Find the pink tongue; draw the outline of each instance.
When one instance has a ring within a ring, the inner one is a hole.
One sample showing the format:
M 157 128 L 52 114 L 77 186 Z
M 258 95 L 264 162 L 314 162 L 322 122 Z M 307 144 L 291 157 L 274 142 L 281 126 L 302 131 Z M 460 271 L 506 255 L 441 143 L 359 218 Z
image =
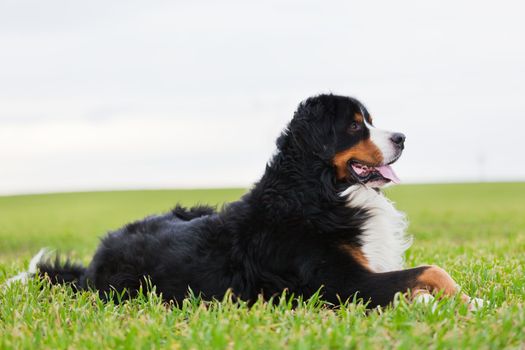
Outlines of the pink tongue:
M 394 172 L 392 168 L 388 165 L 383 165 L 375 168 L 384 178 L 388 179 L 394 183 L 400 183 L 400 180 Z

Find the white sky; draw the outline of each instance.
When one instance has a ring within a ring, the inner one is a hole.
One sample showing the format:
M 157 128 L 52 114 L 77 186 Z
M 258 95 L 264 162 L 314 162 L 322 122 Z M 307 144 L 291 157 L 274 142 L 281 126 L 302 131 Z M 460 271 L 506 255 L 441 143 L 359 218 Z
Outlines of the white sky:
M 247 186 L 259 177 L 274 148 L 274 141 L 300 101 L 313 94 L 331 92 L 358 97 L 368 106 L 377 126 L 407 133 L 407 150 L 395 168 L 405 182 L 504 180 L 525 180 L 525 3 L 518 1 L 285 1 L 82 1 L 0 0 L 0 193 L 12 193 L 123 188 Z

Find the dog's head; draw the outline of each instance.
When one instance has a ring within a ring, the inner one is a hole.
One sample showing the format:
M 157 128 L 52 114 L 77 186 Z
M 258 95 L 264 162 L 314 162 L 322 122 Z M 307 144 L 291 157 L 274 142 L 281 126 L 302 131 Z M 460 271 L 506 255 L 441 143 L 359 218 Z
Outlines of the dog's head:
M 373 126 L 372 118 L 362 103 L 355 99 L 343 96 L 329 95 L 321 95 L 307 99 L 301 103 L 289 125 L 286 135 L 290 143 L 294 143 L 303 152 L 323 159 L 324 163 L 334 167 L 337 181 L 343 181 L 351 184 L 358 183 L 375 188 L 381 187 L 391 182 L 395 183 L 399 181 L 397 177 L 390 166 L 400 157 L 404 147 L 405 136 L 401 133 L 387 131 L 378 129 Z

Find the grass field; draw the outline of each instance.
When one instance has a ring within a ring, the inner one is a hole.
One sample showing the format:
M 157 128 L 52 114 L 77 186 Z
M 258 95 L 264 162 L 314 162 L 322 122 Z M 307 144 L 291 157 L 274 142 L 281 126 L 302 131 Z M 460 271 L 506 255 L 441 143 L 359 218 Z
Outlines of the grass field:
M 479 348 L 525 348 L 525 183 L 503 184 L 433 185 L 407 185 L 389 189 L 388 194 L 408 215 L 414 242 L 406 257 L 407 265 L 438 264 L 450 272 L 468 294 L 489 300 L 492 304 L 473 314 L 453 299 L 440 300 L 434 311 L 428 305 L 400 303 L 397 307 L 366 312 L 362 305 L 346 304 L 332 309 L 317 300 L 304 301 L 299 308 L 291 309 L 284 299 L 276 305 L 259 302 L 251 308 L 230 302 L 199 303 L 196 299 L 189 299 L 181 308 L 167 307 L 156 297 L 140 298 L 122 305 L 104 304 L 92 293 L 87 292 L 74 296 L 69 288 L 51 287 L 36 281 L 26 286 L 16 286 L 0 293 L 0 348 L 36 348 L 40 349 L 79 348 L 148 348 L 195 349 L 223 348 L 230 349 L 291 349 L 404 348 L 408 349 Z M 128 221 L 150 214 L 166 211 L 177 202 L 188 204 L 199 202 L 220 203 L 237 199 L 244 190 L 226 190 L 106 192 L 0 197 L 0 282 L 26 267 L 29 259 L 40 247 L 49 246 L 69 253 L 74 258 L 87 263 L 97 244 L 98 237 Z

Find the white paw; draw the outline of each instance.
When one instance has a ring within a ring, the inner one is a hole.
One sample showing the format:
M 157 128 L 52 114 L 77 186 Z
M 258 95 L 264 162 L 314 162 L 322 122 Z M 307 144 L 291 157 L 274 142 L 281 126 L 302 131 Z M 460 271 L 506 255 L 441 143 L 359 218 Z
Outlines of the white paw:
M 436 311 L 437 303 L 433 301 L 435 301 L 435 297 L 432 295 L 428 293 L 421 293 L 417 295 L 413 298 L 414 303 L 420 303 L 426 305 L 432 305 L 431 307 L 431 311 L 434 312 Z
M 490 302 L 486 300 L 479 298 L 470 298 L 469 303 L 468 301 L 469 310 L 472 311 L 477 311 L 485 306 L 490 305 Z
M 414 302 L 417 303 L 429 304 L 431 302 L 435 299 L 434 296 L 428 293 L 421 293 L 414 297 Z

